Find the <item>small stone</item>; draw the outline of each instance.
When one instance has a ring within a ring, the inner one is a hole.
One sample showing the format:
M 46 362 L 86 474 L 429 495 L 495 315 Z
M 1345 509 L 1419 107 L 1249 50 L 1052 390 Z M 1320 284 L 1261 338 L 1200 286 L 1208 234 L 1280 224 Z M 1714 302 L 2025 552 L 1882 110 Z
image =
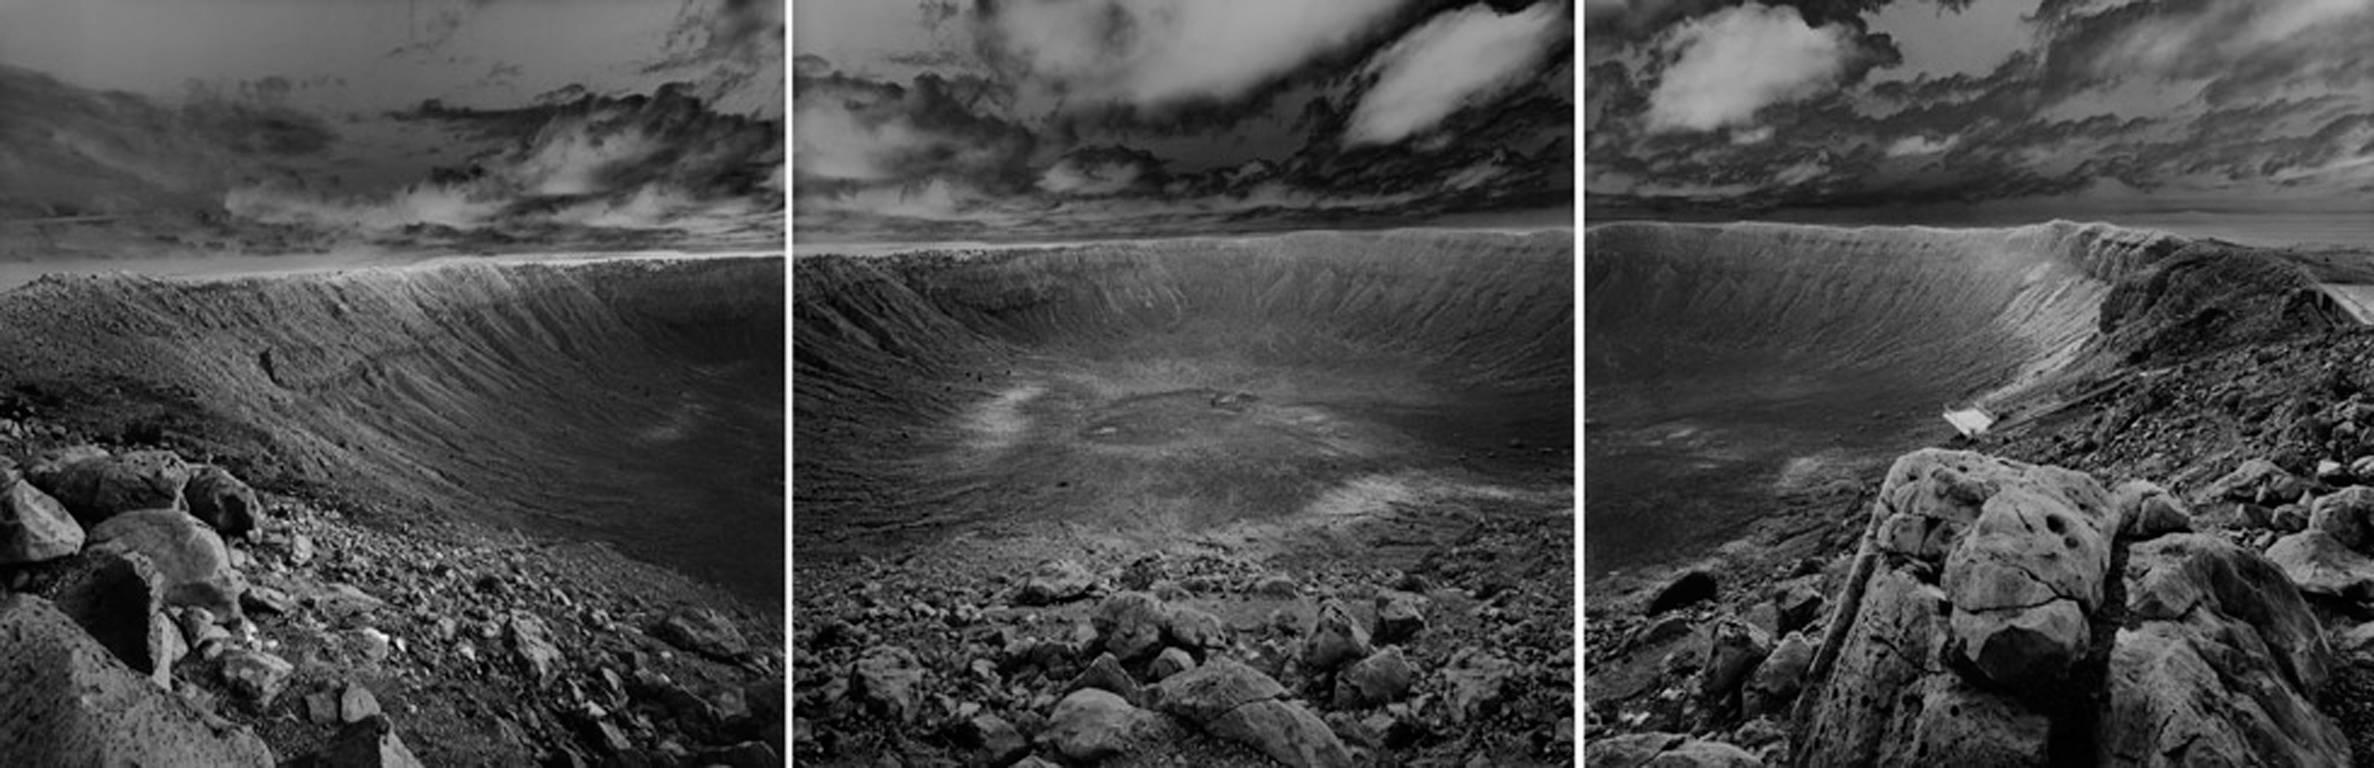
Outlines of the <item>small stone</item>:
M 366 627 L 355 631 L 352 635 L 359 651 L 364 659 L 375 664 L 385 662 L 393 650 L 393 645 L 389 636 L 373 628 Z
M 381 707 L 369 689 L 358 683 L 348 682 L 339 696 L 337 706 L 338 717 L 341 722 L 351 723 L 381 714 Z
M 1291 599 L 1299 596 L 1301 591 L 1298 583 L 1292 577 L 1284 575 L 1272 575 L 1263 578 L 1254 585 L 1253 592 L 1258 595 L 1281 599 Z
M 1165 627 L 1171 623 L 1162 603 L 1151 595 L 1137 592 L 1126 592 L 1108 599 L 1099 606 L 1092 620 L 1103 649 L 1124 660 L 1141 659 L 1160 647 Z
M 1415 673 L 1398 646 L 1390 646 L 1346 668 L 1336 681 L 1333 704 L 1339 709 L 1360 709 L 1396 701 L 1407 695 L 1414 681 Z
M 1099 587 L 1097 578 L 1080 564 L 1069 560 L 1053 560 L 1041 564 L 1016 592 L 1013 602 L 1026 606 L 1042 606 L 1071 601 L 1091 596 Z
M 326 756 L 326 764 L 335 768 L 420 768 L 422 764 L 395 734 L 393 726 L 383 715 L 376 715 L 345 725 L 333 739 Z
M 232 648 L 224 651 L 220 657 L 222 679 L 238 694 L 263 706 L 268 706 L 282 690 L 294 669 L 293 665 L 277 656 L 257 650 L 242 648 Z
M 1197 652 L 1223 647 L 1227 642 L 1226 630 L 1220 619 L 1208 612 L 1189 606 L 1170 606 L 1168 613 L 1168 620 L 1165 635 L 1180 647 Z
M 1506 688 L 1515 671 L 1514 664 L 1493 654 L 1473 649 L 1463 649 L 1454 655 L 1442 674 L 1450 688 L 1448 701 L 1454 723 L 1464 724 L 1481 718 L 1491 713 L 1506 694 Z
M 1411 639 L 1426 626 L 1425 614 L 1430 601 L 1422 595 L 1386 589 L 1375 598 L 1377 614 L 1375 642 L 1381 645 L 1394 645 L 1403 643 Z
M 308 694 L 305 701 L 309 721 L 318 724 L 330 724 L 339 722 L 340 698 L 337 694 L 325 691 Z
M 251 586 L 241 596 L 241 604 L 245 609 L 265 614 L 286 615 L 294 613 L 297 609 L 297 602 L 281 590 L 264 586 Z
M 1148 666 L 1148 679 L 1157 682 L 1195 667 L 1196 662 L 1192 655 L 1179 648 L 1164 648 Z
M 745 657 L 750 649 L 740 632 L 725 615 L 713 610 L 700 610 L 672 614 L 660 622 L 654 629 L 653 636 L 683 649 L 716 659 L 732 661 Z
M 555 673 L 562 658 L 561 652 L 553 642 L 549 629 L 542 620 L 530 614 L 520 613 L 512 615 L 506 624 L 512 649 L 517 658 L 530 669 L 538 680 L 548 679 Z
M 982 714 L 970 718 L 968 725 L 976 742 L 990 765 L 1003 765 L 1011 763 L 1029 752 L 1030 745 L 1013 724 L 993 714 Z
M 1139 686 L 1130 677 L 1113 654 L 1107 652 L 1099 654 L 1089 667 L 1071 681 L 1065 688 L 1066 692 L 1092 688 L 1108 691 L 1120 696 L 1134 706 L 1140 702 Z
M 314 607 L 335 620 L 342 620 L 384 609 L 387 605 L 386 601 L 350 584 L 337 584 L 328 587 L 311 598 Z
M 900 723 L 912 722 L 920 713 L 920 688 L 924 671 L 918 658 L 910 651 L 902 647 L 886 646 L 871 650 L 856 663 L 854 672 L 858 690 L 865 701 Z
M 1322 603 L 1316 625 L 1304 645 L 1302 661 L 1308 669 L 1326 671 L 1364 657 L 1372 652 L 1367 631 L 1354 620 L 1349 611 L 1339 600 L 1330 599 Z

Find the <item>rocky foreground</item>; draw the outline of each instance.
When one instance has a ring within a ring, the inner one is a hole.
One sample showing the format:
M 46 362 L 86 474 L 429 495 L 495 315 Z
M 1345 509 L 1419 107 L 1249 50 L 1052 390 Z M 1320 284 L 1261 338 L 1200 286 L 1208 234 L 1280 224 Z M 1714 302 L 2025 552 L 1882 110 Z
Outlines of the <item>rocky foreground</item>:
M 1783 563 L 1761 559 L 1747 546 L 1682 571 L 1656 587 L 1594 607 L 1587 640 L 1588 760 L 1595 765 L 1903 765 L 2374 765 L 2374 439 L 2374 402 L 2361 361 L 2374 352 L 2374 335 L 2341 333 L 2212 354 L 2112 378 L 2095 397 L 2044 414 L 1979 453 L 1928 449 L 1897 460 L 1869 502 L 1846 514 L 1790 521 L 1787 527 L 1855 531 L 1856 550 Z M 1759 540 L 1799 540 L 1809 536 L 1768 529 Z
M 404 766 L 409 765 L 780 766 L 786 753 L 779 616 L 750 610 L 691 582 L 595 546 L 549 545 L 427 527 L 399 533 L 310 501 L 257 491 L 223 468 L 190 462 L 173 451 L 82 443 L 67 429 L 21 415 L 0 421 L 0 654 L 0 765 Z
M 1571 592 L 1562 574 L 1572 572 L 1562 527 L 1530 520 L 1503 522 L 1403 569 L 1358 567 L 1341 557 L 1296 563 L 1213 547 L 1184 546 L 1149 555 L 1146 547 L 1001 542 L 976 549 L 953 543 L 896 561 L 802 563 L 794 593 L 803 619 L 794 632 L 794 759 L 801 765 L 1181 766 L 1568 765 L 1573 763 Z M 954 548 L 997 555 L 951 555 Z

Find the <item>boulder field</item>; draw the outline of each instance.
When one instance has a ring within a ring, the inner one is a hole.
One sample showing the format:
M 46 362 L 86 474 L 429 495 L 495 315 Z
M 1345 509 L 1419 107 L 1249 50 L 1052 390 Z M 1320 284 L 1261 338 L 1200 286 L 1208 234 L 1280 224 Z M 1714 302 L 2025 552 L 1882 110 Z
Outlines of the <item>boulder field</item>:
M 1106 549 L 1060 547 L 1073 553 L 967 578 L 986 564 L 926 554 L 899 561 L 807 565 L 796 595 L 804 618 L 793 634 L 793 761 L 805 765 L 877 765 L 1327 767 L 1394 765 L 1570 765 L 1573 760 L 1572 682 L 1565 585 L 1508 581 L 1487 571 L 1429 564 L 1407 570 L 1287 566 L 1266 558 L 1214 551 L 1149 553 L 1139 547 Z M 1539 533 L 1512 534 L 1497 547 L 1534 549 Z M 1471 550 L 1456 556 L 1463 565 L 1514 558 Z
M 2297 478 L 2265 462 L 2246 462 L 2187 501 L 2146 480 L 2106 485 L 2088 473 L 1964 451 L 1923 449 L 1894 461 L 1869 505 L 1858 550 L 1826 563 L 1808 562 L 1728 608 L 1714 600 L 1674 606 L 1673 586 L 1641 593 L 1645 615 L 1595 660 L 1587 764 L 1616 766 L 2221 765 L 2320 766 L 2353 764 L 2350 731 L 2321 703 L 2374 631 L 2348 617 L 2368 606 L 2362 579 L 2374 579 L 2365 514 L 2374 511 L 2374 488 Z M 2229 507 L 2275 498 L 2309 509 L 2298 529 L 2279 535 Z M 1710 593 L 1703 568 L 1673 579 L 1689 593 Z M 1808 621 L 1806 603 L 1828 606 Z M 1623 676 L 1647 664 L 1646 678 Z
M 337 504 L 257 491 L 231 470 L 150 445 L 111 449 L 79 440 L 73 430 L 17 416 L 0 420 L 0 688 L 0 765 L 314 766 L 525 765 L 777 766 L 787 752 L 779 615 L 757 615 L 714 588 L 627 559 L 600 545 L 549 545 L 475 528 L 416 526 L 399 532 L 353 520 Z

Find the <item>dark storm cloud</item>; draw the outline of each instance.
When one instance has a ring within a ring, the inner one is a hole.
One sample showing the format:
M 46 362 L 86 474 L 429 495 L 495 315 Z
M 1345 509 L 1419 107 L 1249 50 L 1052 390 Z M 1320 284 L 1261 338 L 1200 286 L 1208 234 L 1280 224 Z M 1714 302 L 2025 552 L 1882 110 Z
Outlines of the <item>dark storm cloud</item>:
M 1829 11 L 1777 17 L 1767 6 L 1693 3 L 1607 5 L 1591 22 L 1626 31 L 1630 37 L 1595 45 L 1588 57 L 1590 157 L 1585 191 L 1594 205 L 1684 204 L 1744 210 L 1788 206 L 1940 201 L 1963 202 L 2038 196 L 2145 197 L 2162 192 L 2250 197 L 2366 193 L 2374 173 L 2366 146 L 2374 137 L 2374 66 L 2362 43 L 2374 37 L 2374 5 L 2361 0 L 2282 0 L 2260 3 L 2221 3 L 2198 0 L 2129 3 L 2046 0 L 2024 20 L 2031 43 L 1984 72 L 1927 73 L 1869 82 L 1895 62 L 1857 73 L 1845 64 L 1847 46 L 1823 46 L 1820 41 L 1874 37 L 1871 25 L 1836 15 L 1862 4 L 1830 4 Z M 1774 30 L 1809 41 L 1788 53 L 1819 77 L 1775 78 L 1770 57 L 1742 58 L 1749 45 L 1717 34 L 1738 29 Z M 1693 58 L 1705 65 L 1691 76 L 1713 87 L 1674 88 L 1676 62 Z M 1966 23 L 1949 12 L 1934 23 Z M 1759 78 L 1775 87 L 1749 89 Z
M 951 13 L 945 4 L 923 4 L 914 35 L 940 44 L 824 56 L 821 49 L 795 52 L 795 227 L 830 237 L 886 237 L 1098 234 L 1202 222 L 1244 228 L 1406 217 L 1449 210 L 1565 204 L 1571 188 L 1571 8 L 1563 3 L 1093 0 L 998 0 Z M 803 31 L 878 9 L 821 4 L 799 7 Z M 867 73 L 915 72 L 899 82 Z

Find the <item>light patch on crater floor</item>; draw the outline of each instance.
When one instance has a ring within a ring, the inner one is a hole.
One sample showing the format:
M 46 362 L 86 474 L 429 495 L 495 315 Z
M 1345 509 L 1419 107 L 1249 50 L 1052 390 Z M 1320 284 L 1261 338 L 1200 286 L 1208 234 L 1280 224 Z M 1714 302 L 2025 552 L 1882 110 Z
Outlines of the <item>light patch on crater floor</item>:
M 1030 430 L 1031 418 L 1023 412 L 1023 407 L 1046 392 L 1045 387 L 1035 384 L 1025 384 L 1007 389 L 996 396 L 971 408 L 961 419 L 960 424 L 967 434 L 965 445 L 971 451 L 992 453 L 1005 450 L 1018 442 Z

